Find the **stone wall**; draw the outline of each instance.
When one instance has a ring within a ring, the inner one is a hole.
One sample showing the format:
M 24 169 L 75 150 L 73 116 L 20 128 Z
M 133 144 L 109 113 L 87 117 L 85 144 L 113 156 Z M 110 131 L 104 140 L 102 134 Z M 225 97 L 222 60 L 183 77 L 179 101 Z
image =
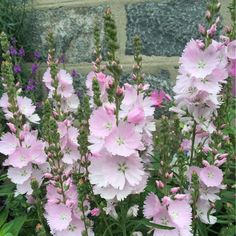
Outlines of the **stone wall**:
M 168 89 L 176 76 L 178 63 L 178 59 L 187 41 L 193 38 L 199 37 L 197 30 L 198 23 L 202 22 L 208 0 L 104 0 L 34 0 L 33 3 L 32 19 L 33 25 L 31 32 L 30 39 L 34 46 L 40 49 L 46 53 L 46 43 L 45 39 L 49 30 L 53 32 L 56 40 L 57 48 L 61 53 L 65 53 L 68 71 L 75 67 L 80 73 L 82 79 L 91 69 L 91 58 L 93 47 L 93 27 L 97 21 L 103 28 L 103 13 L 105 8 L 110 7 L 116 20 L 120 47 L 118 54 L 124 69 L 125 73 L 124 77 L 128 77 L 132 69 L 133 61 L 133 57 L 132 42 L 134 35 L 139 34 L 142 40 L 143 46 L 142 52 L 143 56 L 143 67 L 149 81 L 153 87 Z M 229 24 L 229 16 L 227 10 L 230 0 L 222 0 L 221 15 L 225 24 Z

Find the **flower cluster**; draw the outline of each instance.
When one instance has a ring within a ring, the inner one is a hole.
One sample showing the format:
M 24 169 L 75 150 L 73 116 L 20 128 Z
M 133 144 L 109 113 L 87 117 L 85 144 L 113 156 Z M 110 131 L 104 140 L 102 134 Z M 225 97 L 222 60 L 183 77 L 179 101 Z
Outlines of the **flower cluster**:
M 186 199 L 172 199 L 167 196 L 163 197 L 161 203 L 157 196 L 153 193 L 150 193 L 146 198 L 144 205 L 144 216 L 148 219 L 153 219 L 153 222 L 160 225 L 171 227 L 169 230 L 163 229 L 155 229 L 153 236 L 173 236 L 177 235 L 186 236 L 191 235 L 192 211 L 189 201 Z
M 74 119 L 73 118 L 72 113 L 77 110 L 79 104 L 79 100 L 76 94 L 75 94 L 71 75 L 62 69 L 57 72 L 55 78 L 51 73 L 51 68 L 49 67 L 46 71 L 43 77 L 43 81 L 49 90 L 49 99 L 53 99 L 54 103 L 53 111 L 52 111 L 55 123 L 56 124 L 55 131 L 59 136 L 59 145 L 56 150 L 51 151 L 51 148 L 56 145 L 57 139 L 50 141 L 47 149 L 47 153 L 49 157 L 49 162 L 52 170 L 44 175 L 48 179 L 47 192 L 47 202 L 45 206 L 45 216 L 50 227 L 52 234 L 57 236 L 64 235 L 82 235 L 82 233 L 85 229 L 85 225 L 81 219 L 83 217 L 79 207 L 78 199 L 77 188 L 73 181 L 72 177 L 73 169 L 77 168 L 80 158 L 79 145 L 77 140 L 79 133 L 78 129 L 73 124 Z M 92 231 L 89 229 L 89 235 L 93 235 Z M 89 208 L 88 202 L 84 207 Z M 88 209 L 86 214 L 90 213 Z
M 204 161 L 205 167 L 201 168 L 200 168 L 196 166 L 191 166 L 186 174 L 188 180 L 191 184 L 193 175 L 194 173 L 197 177 L 199 182 L 199 194 L 198 199 L 196 203 L 196 210 L 197 216 L 203 223 L 208 224 L 215 224 L 217 220 L 216 216 L 211 215 L 217 211 L 214 208 L 214 204 L 216 200 L 220 200 L 219 194 L 221 189 L 224 189 L 225 187 L 226 186 L 222 185 L 223 177 L 223 172 L 218 167 L 214 165 L 210 165 L 207 161 Z M 190 189 L 190 193 L 194 191 L 194 189 Z
M 73 80 L 71 75 L 64 70 L 60 69 L 56 76 L 56 80 L 54 82 L 50 72 L 50 68 L 48 68 L 44 74 L 43 79 L 43 81 L 46 87 L 49 91 L 49 98 L 52 98 L 52 94 L 56 94 L 60 96 L 60 101 L 62 109 L 65 112 L 76 112 L 79 105 L 79 101 L 78 97 L 75 92 L 73 86 Z
M 1 137 L 0 146 L 0 152 L 9 157 L 4 161 L 3 165 L 10 166 L 8 169 L 8 177 L 12 182 L 16 184 L 16 190 L 15 195 L 23 194 L 32 195 L 31 179 L 36 179 L 40 185 L 42 182 L 44 173 L 48 171 L 49 167 L 45 162 L 46 162 L 47 157 L 44 151 L 45 143 L 37 138 L 37 131 L 31 131 L 29 126 L 30 125 L 26 124 L 23 126 L 23 130 L 20 130 L 17 136 L 13 131 L 12 133 L 8 132 Z M 11 126 L 11 130 L 16 131 L 13 124 L 8 124 Z
M 90 133 L 89 140 L 91 144 L 89 148 L 92 154 L 90 158 L 91 164 L 89 167 L 89 178 L 94 187 L 94 192 L 101 195 L 105 199 L 110 200 L 115 198 L 120 201 L 132 193 L 138 193 L 143 190 L 146 184 L 147 174 L 144 170 L 144 161 L 139 153 L 148 149 L 151 150 L 152 142 L 152 133 L 155 129 L 153 118 L 154 109 L 152 100 L 149 96 L 145 96 L 145 90 L 138 91 L 137 86 L 133 86 L 125 83 L 124 87 L 119 89 L 118 94 L 121 100 L 119 108 L 115 103 L 108 102 L 107 90 L 111 87 L 114 80 L 111 76 L 107 76 L 101 72 L 97 74 L 90 72 L 87 78 L 87 86 L 89 95 L 93 95 L 91 86 L 93 80 L 97 80 L 101 91 L 100 98 L 104 104 L 94 109 L 89 120 Z
M 176 93 L 175 98 L 176 107 L 172 108 L 172 110 L 178 113 L 180 118 L 184 123 L 184 131 L 190 131 L 195 121 L 202 130 L 211 133 L 215 130 L 213 122 L 213 116 L 217 113 L 217 109 L 221 103 L 220 100 L 220 92 L 223 84 L 228 76 L 227 65 L 228 67 L 227 52 L 227 47 L 222 43 L 214 41 L 206 48 L 203 42 L 198 40 L 191 40 L 187 45 L 180 59 L 180 67 L 179 72 L 180 74 L 177 78 L 176 84 L 173 90 Z

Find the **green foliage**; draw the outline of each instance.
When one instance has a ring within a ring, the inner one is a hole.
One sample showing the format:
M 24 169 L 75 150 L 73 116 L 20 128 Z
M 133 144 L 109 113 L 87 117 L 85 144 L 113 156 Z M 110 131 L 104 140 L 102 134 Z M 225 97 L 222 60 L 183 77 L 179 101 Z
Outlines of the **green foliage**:
M 26 48 L 31 48 L 30 44 L 26 43 L 30 41 L 26 39 L 29 37 L 28 36 L 27 32 L 28 32 L 30 22 L 29 21 L 26 16 L 26 7 L 27 3 L 30 3 L 30 0 L 1 0 L 0 3 L 0 32 L 4 31 L 7 34 L 9 38 L 16 38 L 18 42 L 18 45 L 23 46 Z

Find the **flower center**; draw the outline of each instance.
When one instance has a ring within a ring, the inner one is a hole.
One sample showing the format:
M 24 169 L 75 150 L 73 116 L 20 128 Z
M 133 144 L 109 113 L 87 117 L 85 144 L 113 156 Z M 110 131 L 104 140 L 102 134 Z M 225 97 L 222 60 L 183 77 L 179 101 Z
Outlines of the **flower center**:
M 71 223 L 68 228 L 68 230 L 74 232 L 75 231 L 77 227 L 75 225 L 71 225 Z
M 168 225 L 169 223 L 168 219 L 166 217 L 162 217 L 164 218 L 161 218 L 161 224 L 164 225 Z
M 200 69 L 204 69 L 206 65 L 206 63 L 202 60 L 201 59 L 198 63 L 198 68 Z
M 105 128 L 109 130 L 113 129 L 112 128 L 112 123 L 108 122 L 107 124 L 106 122 Z
M 71 152 L 72 151 L 68 148 L 66 148 L 65 151 L 65 153 L 69 155 Z
M 126 173 L 125 172 L 128 168 L 125 162 L 121 162 L 123 163 L 119 163 L 119 165 L 118 170 L 122 172 L 122 173 Z
M 20 158 L 20 161 L 25 161 L 25 157 L 24 156 L 20 156 L 19 160 Z
M 67 215 L 64 213 L 63 212 L 60 216 L 60 219 L 64 221 L 65 220 L 67 220 Z
M 24 169 L 21 173 L 21 176 L 26 176 L 27 175 L 27 171 L 25 170 Z
M 208 178 L 210 179 L 214 178 L 214 174 L 211 172 L 208 173 Z
M 176 219 L 177 218 L 179 214 L 176 212 L 172 212 L 171 214 L 172 218 Z
M 116 140 L 118 145 L 120 146 L 124 144 L 125 143 L 123 139 L 120 137 L 118 137 L 117 140 Z
M 190 87 L 188 90 L 190 94 L 192 94 L 196 92 L 198 90 L 194 87 Z

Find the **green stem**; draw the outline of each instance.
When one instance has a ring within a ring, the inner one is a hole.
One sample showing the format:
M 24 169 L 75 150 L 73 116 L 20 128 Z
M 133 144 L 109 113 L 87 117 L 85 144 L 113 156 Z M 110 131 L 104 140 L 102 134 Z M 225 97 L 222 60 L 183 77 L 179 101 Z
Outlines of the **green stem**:
M 194 123 L 193 127 L 192 140 L 191 152 L 190 161 L 190 167 L 192 165 L 194 154 L 194 148 L 196 133 L 196 128 L 197 124 L 195 120 Z

